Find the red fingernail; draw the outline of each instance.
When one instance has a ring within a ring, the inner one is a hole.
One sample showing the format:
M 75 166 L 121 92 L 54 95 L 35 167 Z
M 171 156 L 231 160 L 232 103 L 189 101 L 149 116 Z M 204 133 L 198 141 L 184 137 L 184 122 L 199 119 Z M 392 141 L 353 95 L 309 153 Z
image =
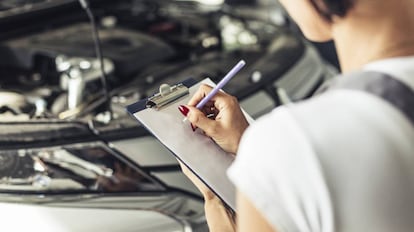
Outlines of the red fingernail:
M 186 106 L 182 105 L 181 104 L 178 108 L 181 113 L 185 116 L 187 116 L 187 115 L 189 111 L 189 110 Z
M 194 133 L 197 128 L 196 126 L 195 126 L 191 123 L 191 127 L 193 131 Z

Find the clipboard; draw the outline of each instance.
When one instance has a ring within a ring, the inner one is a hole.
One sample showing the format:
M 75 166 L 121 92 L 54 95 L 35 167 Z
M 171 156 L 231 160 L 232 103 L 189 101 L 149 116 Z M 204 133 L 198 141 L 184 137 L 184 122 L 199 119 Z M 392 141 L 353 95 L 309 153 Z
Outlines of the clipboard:
M 207 84 L 215 87 L 215 83 L 208 78 L 200 82 L 190 79 L 173 86 L 168 86 L 162 85 L 159 92 L 151 97 L 137 102 L 131 105 L 127 106 L 127 111 L 141 123 L 145 127 L 165 146 L 171 151 L 173 155 L 185 165 L 197 176 L 221 199 L 231 208 L 235 211 L 235 187 L 228 178 L 226 172 L 234 160 L 235 156 L 222 150 L 212 139 L 206 136 L 198 130 L 193 132 L 188 122 L 184 124 L 183 120 L 184 116 L 178 111 L 178 106 L 187 104 L 191 97 L 198 89 L 201 84 Z M 252 123 L 253 119 L 244 111 L 243 111 L 248 121 Z

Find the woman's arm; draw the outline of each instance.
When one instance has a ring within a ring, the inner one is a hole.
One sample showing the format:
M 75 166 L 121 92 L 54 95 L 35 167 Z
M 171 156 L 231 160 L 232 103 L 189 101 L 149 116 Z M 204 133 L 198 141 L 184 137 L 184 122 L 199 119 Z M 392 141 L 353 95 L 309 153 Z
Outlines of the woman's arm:
M 183 172 L 194 184 L 199 190 L 202 194 L 204 198 L 205 210 L 205 214 L 206 218 L 209 228 L 210 232 L 234 232 L 236 227 L 235 222 L 234 215 L 214 193 L 196 176 L 184 165 L 180 161 L 179 163 Z
M 230 211 L 217 196 L 209 199 L 205 199 L 205 214 L 206 218 L 209 228 L 210 232 L 232 232 L 236 231 L 236 226 L 235 222 L 234 217 Z
M 249 232 L 253 231 L 268 232 L 276 232 L 267 221 L 255 207 L 247 197 L 240 192 L 237 192 L 237 208 L 238 212 L 237 221 L 237 232 Z
M 220 146 L 227 152 L 237 153 L 239 143 L 243 133 L 249 125 L 241 110 L 236 98 L 223 92 L 219 92 L 201 111 L 193 107 L 212 90 L 211 86 L 202 85 L 189 102 L 187 106 L 180 106 L 188 108 L 183 111 L 181 108 L 180 110 L 189 120 L 194 125 L 200 128 Z M 235 231 L 236 227 L 235 219 L 234 215 L 213 192 L 209 189 L 186 167 L 180 163 L 184 173 L 197 187 L 203 195 L 205 200 L 205 212 L 210 231 L 215 232 L 220 232 Z M 242 224 L 239 225 L 240 231 L 272 231 L 261 216 L 245 198 L 240 198 L 241 209 L 243 213 L 243 218 L 238 221 Z M 213 120 L 205 116 L 210 114 L 214 114 Z M 256 227 L 255 223 L 261 223 Z M 264 230 L 266 228 L 269 230 Z
M 183 173 L 191 180 L 203 195 L 205 202 L 205 213 L 210 232 L 232 232 L 236 231 L 235 215 L 225 206 L 221 200 L 184 165 L 180 162 Z M 252 204 L 249 199 L 245 197 L 242 193 L 238 192 L 237 195 L 237 206 L 238 210 L 237 221 L 237 231 L 242 232 L 258 231 L 263 232 L 276 232 Z

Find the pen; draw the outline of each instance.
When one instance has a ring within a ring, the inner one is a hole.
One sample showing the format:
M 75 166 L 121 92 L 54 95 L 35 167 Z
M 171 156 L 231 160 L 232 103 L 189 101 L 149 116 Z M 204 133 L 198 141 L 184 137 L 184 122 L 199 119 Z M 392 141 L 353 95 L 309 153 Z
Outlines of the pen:
M 206 103 L 212 99 L 218 92 L 218 91 L 226 85 L 241 69 L 246 63 L 244 60 L 240 60 L 224 77 L 212 90 L 209 94 L 202 99 L 196 106 L 197 109 L 202 109 Z M 185 122 L 187 119 L 188 118 L 184 118 L 183 122 Z

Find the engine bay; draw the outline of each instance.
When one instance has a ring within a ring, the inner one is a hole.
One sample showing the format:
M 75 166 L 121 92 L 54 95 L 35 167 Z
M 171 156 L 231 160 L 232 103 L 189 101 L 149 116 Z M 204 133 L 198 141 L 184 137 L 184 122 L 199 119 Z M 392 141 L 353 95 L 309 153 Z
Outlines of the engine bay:
M 213 9 L 204 9 L 198 5 L 190 2 L 172 4 L 167 1 L 121 1 L 108 7 L 105 3 L 103 9 L 96 4 L 100 20 L 99 33 L 103 49 L 112 96 L 118 95 L 111 104 L 116 104 L 125 99 L 122 89 L 131 81 L 136 87 L 135 98 L 142 98 L 149 94 L 148 91 L 162 80 L 179 74 L 198 65 L 205 65 L 205 71 L 198 74 L 217 78 L 226 70 L 208 69 L 208 65 L 216 58 L 220 63 L 222 59 L 230 60 L 234 56 L 233 60 L 245 52 L 246 59 L 257 60 L 260 53 L 269 46 L 273 37 L 283 30 L 274 24 L 257 20 L 248 21 L 221 10 Z M 77 119 L 96 114 L 100 111 L 102 92 L 98 59 L 96 59 L 90 25 L 86 22 L 75 21 L 69 24 L 54 26 L 47 25 L 41 30 L 31 31 L 27 34 L 3 41 L 0 46 L 0 82 L 2 99 L 7 99 L 7 103 L 0 104 L 1 120 L 26 120 L 47 118 L 64 119 Z M 26 9 L 27 1 L 16 1 L 8 0 L 1 3 L 3 16 L 8 10 L 7 6 L 14 7 L 15 15 L 19 8 Z M 33 11 L 41 6 L 53 3 L 67 3 L 67 1 L 33 0 L 30 5 Z M 190 77 L 199 78 L 182 74 L 181 79 Z M 231 26 L 226 26 L 225 21 L 232 21 Z

